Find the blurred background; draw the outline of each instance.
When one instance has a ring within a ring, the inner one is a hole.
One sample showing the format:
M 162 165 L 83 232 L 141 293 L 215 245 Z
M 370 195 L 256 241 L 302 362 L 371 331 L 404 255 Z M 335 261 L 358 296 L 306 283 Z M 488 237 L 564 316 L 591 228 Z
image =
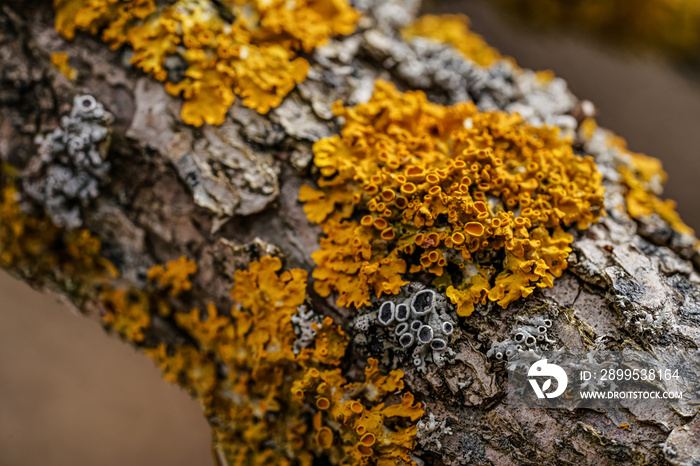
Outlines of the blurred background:
M 211 465 L 209 429 L 198 404 L 177 387 L 162 380 L 153 362 L 116 338 L 107 336 L 98 323 L 74 313 L 51 296 L 40 294 L 0 270 L 0 466 L 96 466 Z
M 210 465 L 209 430 L 198 405 L 176 387 L 164 382 L 152 362 L 115 338 L 107 337 L 97 323 L 76 315 L 52 297 L 37 293 L 0 271 L 0 466 L 42 465 L 46 466 L 177 465 Z M 693 54 L 667 38 L 672 46 L 646 46 L 650 39 L 640 37 L 641 47 L 634 47 L 634 33 L 625 35 L 599 27 L 575 27 L 577 12 L 561 11 L 562 0 L 532 0 L 530 9 L 522 9 L 523 0 L 482 1 L 428 1 L 423 8 L 425 13 L 464 13 L 472 19 L 471 28 L 504 54 L 513 56 L 522 67 L 538 70 L 550 69 L 566 80 L 577 97 L 593 101 L 599 110 L 598 123 L 626 138 L 632 151 L 641 152 L 661 159 L 670 177 L 664 195 L 677 201 L 680 214 L 687 224 L 700 231 L 700 80 Z M 693 31 L 700 35 L 691 20 L 693 10 L 675 19 L 684 27 L 684 44 L 693 41 Z M 627 5 L 658 4 L 669 0 L 641 0 Z M 595 6 L 615 4 L 618 0 L 588 1 Z M 551 7 L 555 13 L 532 16 Z M 679 2 L 700 7 L 700 0 Z M 614 14 L 598 8 L 596 15 Z M 587 0 L 572 0 L 569 5 L 582 4 Z

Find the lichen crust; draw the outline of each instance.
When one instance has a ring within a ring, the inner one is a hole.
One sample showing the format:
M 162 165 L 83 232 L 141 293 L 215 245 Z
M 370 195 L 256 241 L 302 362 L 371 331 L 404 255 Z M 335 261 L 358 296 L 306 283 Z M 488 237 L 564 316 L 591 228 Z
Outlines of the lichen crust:
M 565 228 L 574 224 L 583 230 L 597 220 L 603 211 L 603 180 L 592 158 L 575 155 L 570 139 L 560 137 L 559 128 L 528 126 L 519 115 L 500 112 L 481 112 L 469 101 L 446 107 L 431 103 L 421 91 L 401 93 L 390 82 L 378 81 L 370 101 L 348 109 L 338 102 L 333 111 L 344 120 L 341 134 L 318 141 L 314 146 L 314 162 L 320 173 L 317 190 L 305 184 L 298 193 L 308 219 L 324 228 L 319 250 L 313 253 L 315 288 L 322 297 L 338 291 L 337 305 L 358 307 L 369 304 L 371 297 L 396 294 L 409 278 L 424 274 L 457 305 L 458 315 L 469 315 L 477 304 L 490 300 L 504 307 L 521 297 L 529 296 L 536 287 L 550 287 L 566 267 L 573 237 Z
M 157 80 L 166 82 L 165 88 L 170 94 L 183 97 L 182 120 L 191 125 L 200 126 L 204 123 L 221 125 L 237 94 L 245 105 L 263 114 L 279 105 L 284 97 L 308 75 L 309 63 L 298 54 L 308 52 L 323 44 L 332 36 L 353 33 L 359 15 L 346 0 L 319 1 L 315 0 L 262 0 L 244 1 L 180 0 L 160 5 L 152 0 L 54 0 L 56 30 L 67 39 L 73 39 L 77 30 L 99 35 L 114 50 L 126 45 L 134 49 L 129 62 Z

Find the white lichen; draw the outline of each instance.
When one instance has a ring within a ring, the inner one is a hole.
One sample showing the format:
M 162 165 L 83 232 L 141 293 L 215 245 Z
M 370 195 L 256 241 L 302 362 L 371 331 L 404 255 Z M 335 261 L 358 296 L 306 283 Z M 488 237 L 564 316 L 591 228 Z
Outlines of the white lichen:
M 61 119 L 60 127 L 42 137 L 37 137 L 38 155 L 31 160 L 22 175 L 25 192 L 33 200 L 42 205 L 56 225 L 69 228 L 79 228 L 83 222 L 81 210 L 99 195 L 100 188 L 108 179 L 110 165 L 107 159 L 110 137 L 110 128 L 113 118 L 94 97 L 87 95 L 75 97 L 71 113 Z

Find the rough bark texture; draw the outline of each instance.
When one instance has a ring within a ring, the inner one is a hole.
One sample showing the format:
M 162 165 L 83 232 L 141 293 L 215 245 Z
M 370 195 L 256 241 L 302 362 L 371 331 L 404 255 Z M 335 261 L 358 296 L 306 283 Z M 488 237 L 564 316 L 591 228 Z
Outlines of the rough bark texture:
M 179 120 L 180 101 L 165 92 L 161 84 L 124 65 L 124 52 L 111 51 L 95 38 L 81 34 L 68 44 L 54 30 L 52 9 L 44 3 L 11 1 L 0 7 L 0 159 L 24 170 L 40 153 L 36 138 L 59 127 L 61 116 L 70 113 L 75 95 L 92 95 L 112 114 L 109 177 L 98 182 L 98 194 L 81 207 L 78 223 L 101 239 L 104 254 L 128 281 L 143 284 L 148 267 L 187 255 L 199 265 L 190 300 L 180 306 L 203 306 L 209 301 L 228 307 L 233 271 L 264 254 L 282 255 L 286 266 L 314 270 L 310 255 L 318 248 L 319 228 L 309 223 L 297 199 L 299 187 L 313 179 L 312 142 L 339 131 L 329 107 L 337 99 L 351 105 L 369 98 L 376 77 L 392 80 L 403 88 L 424 90 L 432 100 L 443 104 L 472 99 L 482 108 L 520 111 L 532 124 L 550 123 L 572 131 L 577 125 L 578 102 L 560 81 L 546 92 L 526 84 L 535 78 L 526 75 L 515 78 L 509 66 L 476 67 L 448 48 L 424 41 L 404 42 L 395 34 L 396 27 L 411 20 L 417 5 L 363 1 L 367 15 L 354 35 L 338 39 L 310 54 L 311 73 L 279 106 L 264 116 L 235 103 L 223 125 L 192 128 Z M 410 366 L 404 367 L 408 387 L 437 421 L 420 425 L 416 455 L 427 464 L 679 464 L 697 464 L 700 423 L 697 406 L 686 406 L 683 411 L 618 412 L 534 410 L 506 404 L 504 367 L 486 355 L 492 343 L 505 340 L 519 319 L 534 315 L 551 318 L 556 346 L 572 350 L 617 349 L 626 344 L 650 350 L 672 347 L 684 352 L 700 349 L 700 277 L 692 240 L 676 233 L 658 218 L 637 222 L 615 207 L 622 203 L 622 188 L 605 145 L 592 143 L 578 149 L 593 155 L 606 178 L 606 205 L 609 215 L 586 231 L 577 232 L 567 271 L 553 285 L 504 309 L 492 305 L 480 306 L 470 318 L 460 319 L 453 346 L 455 361 L 443 368 L 432 365 L 424 375 Z M 317 295 L 309 288 L 311 304 L 317 313 L 332 316 L 354 339 L 354 360 L 363 361 L 375 351 L 352 325 L 355 313 Z M 51 67 L 50 53 L 69 49 L 80 76 L 75 84 Z M 148 338 L 169 342 L 182 337 L 164 318 Z M 96 298 L 76 302 L 84 314 L 101 315 Z M 41 289 L 57 289 L 54 284 L 11 270 Z

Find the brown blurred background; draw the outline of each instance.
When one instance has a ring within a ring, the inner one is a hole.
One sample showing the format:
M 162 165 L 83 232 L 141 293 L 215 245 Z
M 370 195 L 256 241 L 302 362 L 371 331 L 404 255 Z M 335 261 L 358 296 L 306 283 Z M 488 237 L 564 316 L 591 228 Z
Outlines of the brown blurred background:
M 107 336 L 98 323 L 73 313 L 53 297 L 40 294 L 0 270 L 0 466 L 70 466 L 211 465 L 209 429 L 199 407 L 186 393 L 162 380 L 159 371 L 150 360 L 116 338 Z
M 152 362 L 115 338 L 108 338 L 96 323 L 75 315 L 51 297 L 39 294 L 0 272 L 0 466 L 179 465 L 210 465 L 209 432 L 198 406 L 185 393 L 163 381 Z M 565 79 L 578 97 L 592 100 L 599 109 L 599 123 L 625 137 L 633 151 L 643 152 L 662 159 L 670 177 L 665 196 L 677 200 L 682 218 L 693 228 L 700 230 L 700 106 L 700 82 L 687 79 L 659 58 L 633 56 L 584 38 L 536 33 L 506 21 L 485 2 L 473 0 L 461 2 L 429 2 L 423 10 L 433 13 L 464 13 L 472 18 L 472 29 L 481 34 L 504 54 L 514 56 L 522 67 L 537 69 L 550 69 Z

